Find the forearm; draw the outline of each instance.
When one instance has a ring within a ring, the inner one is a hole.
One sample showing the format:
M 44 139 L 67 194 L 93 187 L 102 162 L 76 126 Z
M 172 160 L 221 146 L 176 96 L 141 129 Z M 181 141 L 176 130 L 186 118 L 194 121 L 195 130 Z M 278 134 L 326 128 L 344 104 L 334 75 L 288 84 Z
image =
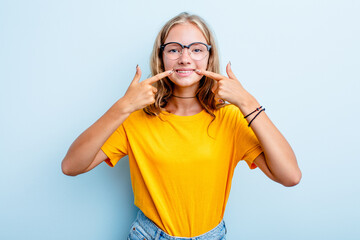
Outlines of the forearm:
M 258 139 L 263 149 L 266 163 L 274 179 L 278 182 L 284 185 L 289 186 L 297 184 L 301 177 L 301 172 L 298 166 L 295 155 L 290 145 L 284 137 L 272 122 L 263 110 L 251 123 L 251 127 Z M 247 93 L 246 92 L 247 98 L 237 105 L 245 116 L 260 106 L 254 97 Z M 258 112 L 256 112 L 247 117 L 247 121 L 250 122 Z
M 296 158 L 289 144 L 263 111 L 257 117 L 251 124 L 251 126 L 261 145 L 264 151 L 265 159 L 261 159 L 261 167 L 265 174 L 269 176 L 272 179 L 287 186 L 294 185 L 301 179 L 301 172 L 297 164 Z M 212 90 L 220 99 L 223 99 L 239 107 L 244 116 L 246 116 L 260 106 L 256 99 L 244 89 L 234 74 L 231 69 L 231 64 L 229 63 L 226 68 L 228 78 L 222 75 L 208 71 L 202 70 L 197 70 L 197 74 L 202 74 L 213 79 L 218 82 Z M 256 114 L 256 112 L 247 118 L 248 122 L 250 122 Z M 260 155 L 255 161 L 262 157 Z
M 81 134 L 72 144 L 63 160 L 62 165 L 63 172 L 69 175 L 76 175 L 84 172 L 86 168 L 90 165 L 99 151 L 101 147 L 105 142 L 111 135 L 126 119 L 131 113 L 124 108 L 125 105 L 121 98 L 100 118 L 92 125 Z
M 84 172 L 90 170 L 102 161 L 106 159 L 106 155 L 101 152 L 100 149 L 105 142 L 112 134 L 126 119 L 134 111 L 139 110 L 155 102 L 155 94 L 158 90 L 151 85 L 175 72 L 172 70 L 160 73 L 152 77 L 140 82 L 141 72 L 140 67 L 137 66 L 134 78 L 127 90 L 124 96 L 120 99 L 97 121 L 79 136 L 70 147 L 62 163 L 62 169 L 65 174 L 70 175 L 76 175 Z

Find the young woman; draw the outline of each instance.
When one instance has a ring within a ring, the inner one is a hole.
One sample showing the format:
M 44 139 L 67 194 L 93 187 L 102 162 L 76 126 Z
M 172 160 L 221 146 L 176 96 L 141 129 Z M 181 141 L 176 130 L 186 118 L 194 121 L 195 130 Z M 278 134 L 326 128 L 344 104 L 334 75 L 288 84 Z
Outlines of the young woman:
M 234 170 L 239 160 L 245 160 L 251 169 L 258 167 L 271 179 L 285 186 L 293 186 L 299 183 L 301 175 L 294 152 L 286 140 L 266 115 L 265 110 L 250 93 L 244 89 L 232 71 L 230 62 L 226 67 L 227 76 L 219 75 L 219 60 L 214 37 L 204 21 L 199 16 L 182 13 L 167 22 L 156 38 L 151 58 L 152 78 L 141 81 L 141 68 L 136 66 L 136 74 L 124 96 L 117 101 L 102 117 L 79 136 L 71 146 L 62 163 L 63 173 L 73 176 L 89 171 L 104 161 L 112 167 L 125 155 L 129 156 L 130 171 L 136 206 L 140 209 L 137 218 L 132 224 L 128 239 L 187 239 L 196 237 L 200 240 L 211 239 L 225 239 L 226 229 L 223 217 L 230 190 Z

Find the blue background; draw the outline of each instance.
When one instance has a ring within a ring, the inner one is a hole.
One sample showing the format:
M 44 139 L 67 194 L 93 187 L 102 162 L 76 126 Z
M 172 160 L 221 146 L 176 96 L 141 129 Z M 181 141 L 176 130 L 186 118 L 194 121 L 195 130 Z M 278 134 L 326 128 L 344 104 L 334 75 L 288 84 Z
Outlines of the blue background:
M 226 63 L 230 60 L 235 74 L 247 90 L 251 93 L 266 107 L 267 113 L 289 141 L 296 153 L 303 175 L 301 183 L 294 188 L 286 188 L 266 178 L 260 170 L 250 171 L 243 161 L 236 169 L 225 218 L 228 228 L 228 239 L 278 240 L 303 239 L 356 239 L 360 236 L 359 223 L 360 208 L 358 139 L 359 135 L 359 70 L 360 64 L 359 1 L 280 0 L 268 1 L 184 1 L 173 3 L 166 1 L 131 1 L 108 0 L 100 1 L 70 0 L 56 1 L 34 0 L 0 0 L 0 111 L 1 115 L 0 156 L 0 239 L 67 239 L 108 240 L 125 239 L 131 223 L 135 217 L 137 210 L 133 203 L 127 156 L 113 169 L 103 163 L 90 172 L 76 177 L 62 175 L 60 164 L 70 145 L 76 137 L 94 122 L 117 100 L 124 94 L 134 74 L 137 63 L 142 67 L 144 80 L 150 74 L 149 58 L 156 35 L 166 21 L 184 10 L 202 16 L 214 30 L 220 48 L 221 68 L 224 74 Z

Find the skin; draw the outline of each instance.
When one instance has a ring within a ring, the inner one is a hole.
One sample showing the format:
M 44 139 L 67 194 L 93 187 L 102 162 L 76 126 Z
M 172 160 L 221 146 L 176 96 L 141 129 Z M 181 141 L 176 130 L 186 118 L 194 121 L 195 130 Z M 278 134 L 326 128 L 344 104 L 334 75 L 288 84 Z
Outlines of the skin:
M 126 119 L 131 113 L 155 102 L 155 98 L 154 97 L 157 89 L 152 86 L 152 84 L 159 80 L 172 74 L 172 70 L 164 72 L 140 82 L 141 74 L 140 67 L 137 66 L 135 76 L 124 96 L 117 101 L 105 114 L 79 136 L 72 144 L 62 162 L 62 170 L 64 174 L 71 176 L 75 176 L 89 171 L 108 158 L 100 148 L 111 135 Z
M 196 68 L 195 72 L 200 78 L 192 74 L 188 77 L 182 78 L 175 73 L 168 78 L 174 83 L 174 94 L 178 96 L 194 96 L 199 84 L 201 77 L 206 76 L 216 80 L 216 84 L 212 90 L 220 101 L 224 100 L 237 106 L 245 116 L 260 106 L 256 99 L 250 94 L 243 87 L 232 71 L 229 63 L 226 68 L 227 77 L 213 72 L 206 71 L 208 58 L 198 61 L 193 61 L 187 51 L 183 51 L 183 53 L 179 59 L 175 60 L 169 60 L 163 55 L 165 69 L 192 68 Z M 264 151 L 261 155 L 256 158 L 254 162 L 269 178 L 285 186 L 293 186 L 299 183 L 302 175 L 297 163 L 295 155 L 290 145 L 264 112 L 263 112 L 250 124 Z M 201 31 L 193 24 L 188 23 L 174 26 L 170 31 L 164 43 L 175 41 L 187 45 L 193 42 L 207 42 Z M 187 99 L 171 98 L 166 108 L 168 111 L 178 115 L 194 115 L 202 110 L 200 104 L 196 98 Z M 248 121 L 252 120 L 249 117 Z
M 151 84 L 167 76 L 174 84 L 174 95 L 186 97 L 193 96 L 198 88 L 200 79 L 205 75 L 215 80 L 216 84 L 212 90 L 216 95 L 218 99 L 224 100 L 237 106 L 244 116 L 260 106 L 256 99 L 247 91 L 243 87 L 232 71 L 230 63 L 226 67 L 227 77 L 207 70 L 208 57 L 199 61 L 193 61 L 186 48 L 178 60 L 170 60 L 163 55 L 165 72 L 140 82 L 141 71 L 138 67 L 134 78 L 124 96 L 117 101 L 102 117 L 79 136 L 70 147 L 62 163 L 62 169 L 65 174 L 73 176 L 89 171 L 108 158 L 100 148 L 111 135 L 131 113 L 153 103 L 156 90 Z M 263 149 L 264 153 L 258 156 L 254 162 L 269 178 L 285 186 L 293 186 L 299 183 L 301 175 L 294 152 L 289 144 L 265 113 L 263 111 L 250 126 L 257 137 Z M 194 24 L 186 23 L 176 25 L 171 29 L 164 43 L 175 41 L 185 45 L 195 42 L 207 42 L 200 30 Z M 183 99 L 172 97 L 165 108 L 169 112 L 182 116 L 193 115 L 198 113 L 203 109 L 196 98 Z M 180 68 L 190 68 L 196 70 L 190 76 L 184 77 L 175 72 Z
M 173 42 L 178 42 L 184 45 L 188 45 L 194 42 L 200 42 L 207 43 L 206 39 L 200 30 L 195 25 L 188 23 L 184 24 L 180 24 L 176 25 L 170 30 L 168 35 L 164 42 L 164 43 Z M 176 71 L 168 77 L 174 84 L 173 94 L 177 96 L 189 97 L 194 96 L 197 89 L 202 76 L 198 74 L 194 71 L 190 76 L 185 77 L 179 76 Z M 175 60 L 168 59 L 163 53 L 164 70 L 175 70 L 183 68 L 198 69 L 206 69 L 209 57 L 209 55 L 203 59 L 198 61 L 193 60 L 190 56 L 187 48 L 185 48 L 179 59 Z M 183 116 L 196 114 L 202 110 L 200 103 L 195 99 L 187 99 L 171 98 L 166 107 L 165 107 L 167 111 L 177 115 L 181 115 Z
M 264 111 L 260 113 L 254 122 L 253 120 L 251 127 L 258 139 L 264 152 L 255 159 L 254 163 L 271 179 L 283 185 L 288 187 L 296 185 L 300 182 L 302 175 L 297 163 L 295 155 L 291 147 L 285 138 L 271 121 Z M 215 73 L 203 70 L 197 70 L 198 74 L 207 76 L 217 81 L 216 87 L 212 91 L 222 99 L 223 99 L 237 106 L 245 116 L 260 106 L 256 99 L 249 93 L 245 90 L 232 71 L 230 63 L 226 66 L 226 70 L 228 77 Z M 250 121 L 251 117 L 246 120 Z

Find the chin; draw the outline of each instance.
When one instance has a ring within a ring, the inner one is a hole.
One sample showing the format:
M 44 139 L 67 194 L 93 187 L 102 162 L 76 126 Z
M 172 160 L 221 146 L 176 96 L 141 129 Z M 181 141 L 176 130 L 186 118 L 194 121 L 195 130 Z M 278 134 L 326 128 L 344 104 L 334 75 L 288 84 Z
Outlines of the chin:
M 189 87 L 191 86 L 198 85 L 202 77 L 203 76 L 196 75 L 198 76 L 181 77 L 174 77 L 172 76 L 168 78 L 176 85 L 182 87 Z

